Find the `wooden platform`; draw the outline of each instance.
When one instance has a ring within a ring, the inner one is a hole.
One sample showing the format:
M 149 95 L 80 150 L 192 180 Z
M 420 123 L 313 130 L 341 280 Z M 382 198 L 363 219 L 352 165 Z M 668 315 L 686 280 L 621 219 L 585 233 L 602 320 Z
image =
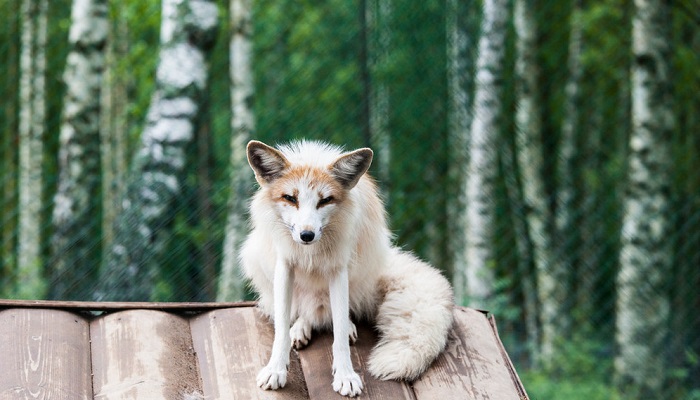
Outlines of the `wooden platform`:
M 255 375 L 268 359 L 273 337 L 272 324 L 261 316 L 252 303 L 96 303 L 15 301 L 0 300 L 0 400 L 17 399 L 168 399 L 341 399 L 331 388 L 331 335 L 317 332 L 307 348 L 293 353 L 287 387 L 277 391 L 264 391 L 255 386 Z M 527 395 L 499 339 L 494 319 L 477 310 L 455 307 L 455 323 L 446 351 L 422 378 L 412 383 L 374 380 L 366 371 L 365 364 L 377 336 L 369 326 L 359 326 L 359 338 L 352 350 L 353 364 L 365 383 L 361 399 L 527 399 Z

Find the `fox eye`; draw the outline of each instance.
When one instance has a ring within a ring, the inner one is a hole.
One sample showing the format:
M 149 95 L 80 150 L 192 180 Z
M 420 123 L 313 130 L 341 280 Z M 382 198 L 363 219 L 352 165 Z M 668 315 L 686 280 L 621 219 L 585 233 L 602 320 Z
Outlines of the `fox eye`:
M 282 198 L 288 202 L 295 205 L 297 204 L 297 198 L 294 196 L 286 194 L 285 194 L 281 196 L 283 197 Z
M 330 203 L 330 202 L 334 200 L 333 196 L 330 196 L 323 198 L 320 200 L 319 201 L 317 207 L 320 207 Z

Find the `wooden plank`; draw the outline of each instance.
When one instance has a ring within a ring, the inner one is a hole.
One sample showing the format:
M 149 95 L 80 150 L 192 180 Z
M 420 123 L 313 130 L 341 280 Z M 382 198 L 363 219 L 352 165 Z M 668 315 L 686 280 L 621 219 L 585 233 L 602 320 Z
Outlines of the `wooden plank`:
M 95 399 L 122 399 L 129 398 L 168 399 L 196 398 L 217 399 L 253 398 L 266 399 L 343 399 L 331 389 L 332 335 L 316 332 L 309 347 L 297 353 L 293 351 L 287 387 L 278 391 L 263 391 L 254 384 L 257 373 L 268 360 L 274 333 L 270 322 L 248 303 L 234 303 L 234 308 L 216 309 L 202 313 L 198 307 L 209 303 L 125 303 L 131 306 L 148 304 L 151 310 L 128 310 L 102 316 L 89 323 L 83 316 L 57 309 L 71 305 L 70 310 L 93 310 L 92 303 L 72 302 L 28 302 L 31 306 L 0 311 L 0 400 L 37 398 L 78 399 L 92 398 L 92 382 L 90 378 L 90 351 L 93 365 Z M 475 310 L 457 307 L 455 311 L 455 324 L 446 350 L 426 374 L 413 384 L 379 381 L 368 375 L 366 363 L 377 336 L 368 325 L 358 325 L 358 343 L 351 348 L 353 363 L 365 386 L 362 399 L 452 399 L 528 399 L 527 395 L 499 338 L 494 320 Z M 154 310 L 159 307 L 189 316 L 190 320 Z M 120 303 L 106 303 L 102 309 L 109 311 Z M 36 308 L 43 304 L 55 306 L 51 309 Z
M 311 399 L 346 399 L 334 391 L 332 387 L 332 344 L 333 340 L 331 332 L 320 332 L 314 331 L 311 342 L 308 347 L 298 352 Z M 411 389 L 406 383 L 394 381 L 384 381 L 378 380 L 371 376 L 367 370 L 367 365 L 369 354 L 377 339 L 376 335 L 372 329 L 366 325 L 358 325 L 358 339 L 355 345 L 351 347 L 351 356 L 354 368 L 360 375 L 364 385 L 362 397 L 369 399 L 414 399 L 413 393 Z
M 287 383 L 284 388 L 274 391 L 265 391 L 256 386 L 256 374 L 268 362 L 274 334 L 272 324 L 254 308 L 236 308 L 238 309 L 215 310 L 192 318 L 190 322 L 194 346 L 199 363 L 202 377 L 204 399 L 309 399 L 298 358 L 295 353 L 292 353 Z
M 455 323 L 450 335 L 446 351 L 440 356 L 429 370 L 412 385 L 418 399 L 504 399 L 523 399 L 515 386 L 510 373 L 500 351 L 500 340 L 495 336 L 487 317 L 482 313 L 476 310 L 459 307 L 454 310 Z
M 89 324 L 81 317 L 65 311 L 32 309 L 12 309 L 0 311 L 0 399 L 92 399 L 92 391 L 89 336 Z
M 161 399 L 166 400 L 181 399 L 188 395 L 194 398 L 201 395 L 201 384 L 190 333 L 188 321 L 179 316 L 152 310 L 128 310 L 107 315 L 92 321 L 91 326 L 93 373 L 93 384 L 96 399 Z
M 214 309 L 245 307 L 253 307 L 256 303 L 251 301 L 243 302 L 96 302 L 74 301 L 34 300 L 18 300 L 0 299 L 0 308 L 27 308 L 62 309 L 88 311 L 118 311 L 136 309 L 167 310 L 181 312 L 190 312 L 206 311 Z

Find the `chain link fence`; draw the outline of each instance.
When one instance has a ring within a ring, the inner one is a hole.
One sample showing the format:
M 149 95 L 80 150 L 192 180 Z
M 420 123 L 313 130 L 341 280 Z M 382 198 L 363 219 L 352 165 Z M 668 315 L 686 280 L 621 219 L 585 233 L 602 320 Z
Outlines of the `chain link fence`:
M 565 230 L 555 230 L 556 220 L 545 221 L 552 236 L 554 260 L 567 262 L 568 272 L 557 283 L 567 294 L 560 309 L 571 324 L 556 344 L 557 353 L 545 363 L 537 357 L 542 301 L 536 294 L 538 269 L 532 244 L 538 242 L 526 221 L 532 206 L 522 199 L 527 185 L 518 142 L 522 79 L 517 75 L 519 26 L 514 22 L 517 7 L 507 2 L 502 74 L 496 82 L 502 109 L 494 137 L 497 173 L 489 193 L 494 213 L 491 242 L 495 300 L 490 303 L 509 351 L 532 398 L 624 398 L 624 391 L 614 391 L 618 290 L 632 130 L 632 2 L 613 0 L 581 2 L 525 1 L 537 29 L 529 56 L 539 70 L 532 97 L 537 104 L 541 154 L 542 200 L 551 216 L 560 214 L 565 190 L 569 222 Z M 453 279 L 465 269 L 463 223 L 467 197 L 464 185 L 470 154 L 468 150 L 478 64 L 485 1 L 329 1 L 322 4 L 281 0 L 252 3 L 251 37 L 255 127 L 252 137 L 273 144 L 295 139 L 321 139 L 352 148 L 371 145 L 378 156 L 370 172 L 379 179 L 396 243 L 419 254 Z M 58 268 L 53 243 L 60 228 L 55 219 L 61 162 L 61 129 L 66 120 L 66 65 L 70 50 L 71 1 L 20 0 L 0 2 L 0 70 L 0 186 L 0 296 L 8 298 L 45 298 L 93 300 L 97 286 L 109 291 L 109 282 L 100 282 L 107 255 L 114 250 L 116 224 L 120 218 L 156 84 L 162 5 L 134 0 L 111 2 L 107 9 L 108 35 L 105 44 L 95 48 L 105 57 L 99 95 L 92 98 L 99 111 L 97 190 L 88 205 L 92 228 L 80 240 L 88 243 L 84 269 Z M 155 253 L 151 295 L 143 301 L 216 301 L 230 197 L 249 193 L 232 193 L 230 43 L 232 22 L 228 5 L 220 4 L 217 39 L 207 48 L 209 71 L 192 138 L 184 148 L 179 191 L 166 203 L 166 217 L 158 222 L 157 234 L 163 239 L 162 251 Z M 667 385 L 662 399 L 700 399 L 700 152 L 700 14 L 692 0 L 672 3 L 668 22 L 672 52 L 670 57 L 673 130 L 661 139 L 670 148 L 668 257 L 663 288 L 649 286 L 650 297 L 663 297 L 670 308 L 667 327 L 664 371 Z M 46 112 L 32 116 L 30 131 L 42 145 L 29 152 L 23 114 L 38 108 Z M 29 42 L 23 37 L 29 30 L 39 37 L 33 46 L 34 71 L 22 60 Z M 27 74 L 35 74 L 36 87 L 29 98 L 23 92 Z M 52 290 L 70 280 L 74 288 L 65 296 Z M 28 199 L 39 203 L 35 213 L 23 215 Z M 20 193 L 27 187 L 39 188 L 25 197 Z M 28 172 L 28 158 L 39 167 Z M 470 305 L 466 295 L 456 301 Z M 33 223 L 39 230 L 25 232 Z

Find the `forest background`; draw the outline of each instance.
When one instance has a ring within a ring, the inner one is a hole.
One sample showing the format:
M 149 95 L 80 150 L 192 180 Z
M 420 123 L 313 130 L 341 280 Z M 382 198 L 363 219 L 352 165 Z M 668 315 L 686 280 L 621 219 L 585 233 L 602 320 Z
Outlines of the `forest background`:
M 292 139 L 322 139 L 352 148 L 371 145 L 377 155 L 371 171 L 381 185 L 396 242 L 440 268 L 453 282 L 458 304 L 487 309 L 496 314 L 502 337 L 532 399 L 604 399 L 627 398 L 700 399 L 700 155 L 700 5 L 695 1 L 570 0 L 565 2 L 537 0 L 355 0 L 306 1 L 106 0 L 10 0 L 0 2 L 0 155 L 0 297 L 77 300 L 220 301 L 252 298 L 236 272 L 236 250 L 246 231 L 246 202 L 255 187 L 243 150 L 250 137 L 274 144 Z

